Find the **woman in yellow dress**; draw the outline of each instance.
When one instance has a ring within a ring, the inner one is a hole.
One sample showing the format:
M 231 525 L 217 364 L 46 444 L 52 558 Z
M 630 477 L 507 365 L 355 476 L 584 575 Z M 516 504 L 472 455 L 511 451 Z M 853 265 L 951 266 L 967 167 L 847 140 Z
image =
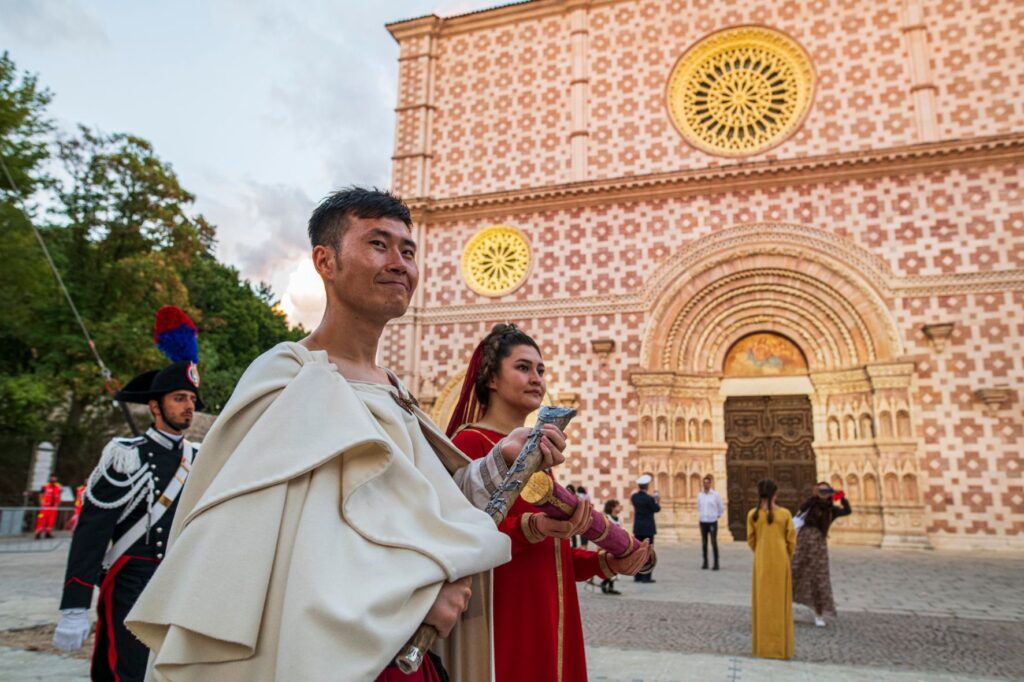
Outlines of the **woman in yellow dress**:
M 792 612 L 792 588 L 790 562 L 796 547 L 796 536 L 791 514 L 787 509 L 777 506 L 778 487 L 774 481 L 766 479 L 758 483 L 759 504 L 747 514 L 747 541 L 754 554 L 752 594 L 753 657 L 788 659 L 794 656 L 794 632 Z

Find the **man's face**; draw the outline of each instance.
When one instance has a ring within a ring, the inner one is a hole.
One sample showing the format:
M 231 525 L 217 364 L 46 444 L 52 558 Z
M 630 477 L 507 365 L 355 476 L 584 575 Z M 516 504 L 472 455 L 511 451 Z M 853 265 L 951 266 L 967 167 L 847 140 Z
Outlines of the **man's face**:
M 179 390 L 164 395 L 158 405 L 157 401 L 150 401 L 150 408 L 157 423 L 157 427 L 166 430 L 181 432 L 186 430 L 190 427 L 193 420 L 196 402 L 196 394 L 187 390 Z
M 418 269 L 416 263 L 416 245 L 411 237 L 410 230 L 402 221 L 391 218 L 367 219 L 350 216 L 338 250 L 318 246 L 314 250 L 314 263 L 334 297 L 346 308 L 370 318 L 385 321 L 399 317 L 405 313 L 418 282 Z
M 703 487 L 705 492 L 709 492 L 711 490 L 712 484 L 712 479 L 706 477 L 703 481 Z

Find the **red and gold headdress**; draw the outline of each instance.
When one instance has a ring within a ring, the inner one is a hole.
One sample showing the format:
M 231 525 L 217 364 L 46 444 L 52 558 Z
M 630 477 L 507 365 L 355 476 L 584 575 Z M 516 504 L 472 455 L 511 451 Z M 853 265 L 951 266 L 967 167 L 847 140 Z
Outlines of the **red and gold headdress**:
M 486 408 L 477 398 L 475 387 L 477 377 L 483 360 L 485 339 L 478 344 L 473 353 L 462 385 L 459 399 L 449 421 L 446 431 L 447 438 L 451 438 L 465 425 L 474 423 L 480 420 L 484 415 Z

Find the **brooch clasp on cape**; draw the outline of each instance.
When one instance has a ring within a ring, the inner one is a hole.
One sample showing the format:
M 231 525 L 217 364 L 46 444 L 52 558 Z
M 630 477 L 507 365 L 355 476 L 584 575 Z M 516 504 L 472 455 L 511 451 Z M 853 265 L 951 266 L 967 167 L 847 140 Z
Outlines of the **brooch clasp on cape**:
M 415 398 L 411 395 L 407 396 L 401 395 L 397 390 L 393 392 L 389 392 L 394 400 L 399 406 L 410 414 L 415 414 L 413 408 L 414 407 L 419 407 L 419 405 Z

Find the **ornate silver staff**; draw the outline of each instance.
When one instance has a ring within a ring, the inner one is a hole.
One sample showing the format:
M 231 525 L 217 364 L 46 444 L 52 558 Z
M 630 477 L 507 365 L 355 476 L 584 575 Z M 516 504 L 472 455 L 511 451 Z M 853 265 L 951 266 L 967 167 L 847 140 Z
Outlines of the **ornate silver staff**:
M 519 496 L 530 477 L 538 471 L 544 458 L 540 451 L 541 427 L 547 424 L 553 424 L 563 431 L 571 420 L 577 414 L 576 409 L 541 406 L 536 424 L 521 451 L 511 465 L 503 482 L 493 494 L 484 510 L 498 526 L 506 517 L 512 505 Z M 427 652 L 433 644 L 438 635 L 436 628 L 424 623 L 417 630 L 395 659 L 398 667 L 404 674 L 410 674 L 418 670 Z

